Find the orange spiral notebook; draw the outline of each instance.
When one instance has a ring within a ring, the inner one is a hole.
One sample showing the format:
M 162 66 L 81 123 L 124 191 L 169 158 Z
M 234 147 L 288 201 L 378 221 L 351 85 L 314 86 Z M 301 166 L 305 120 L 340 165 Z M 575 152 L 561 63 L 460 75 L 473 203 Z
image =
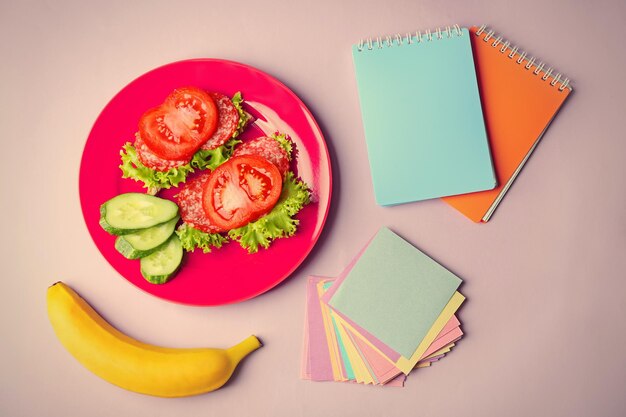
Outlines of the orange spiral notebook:
M 515 46 L 485 27 L 471 27 L 470 33 L 484 116 L 498 186 L 492 190 L 442 198 L 443 200 L 475 222 L 487 222 L 490 218 L 544 134 L 553 119 L 572 90 L 569 79 L 521 51 Z

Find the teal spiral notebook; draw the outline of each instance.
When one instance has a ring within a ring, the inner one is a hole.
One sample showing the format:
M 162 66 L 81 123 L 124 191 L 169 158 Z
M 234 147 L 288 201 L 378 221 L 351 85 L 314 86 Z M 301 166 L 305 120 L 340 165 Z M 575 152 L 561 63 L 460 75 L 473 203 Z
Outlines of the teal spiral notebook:
M 419 32 L 363 40 L 352 48 L 358 91 L 376 201 L 383 206 L 493 189 L 496 184 L 486 133 L 468 30 L 455 25 L 433 31 Z

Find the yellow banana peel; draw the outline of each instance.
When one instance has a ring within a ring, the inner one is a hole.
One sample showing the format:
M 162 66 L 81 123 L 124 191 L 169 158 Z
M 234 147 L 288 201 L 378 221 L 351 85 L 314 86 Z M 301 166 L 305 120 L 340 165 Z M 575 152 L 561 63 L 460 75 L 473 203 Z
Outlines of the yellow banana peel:
M 194 348 L 182 349 L 161 347 L 140 342 L 117 330 L 102 318 L 94 309 L 69 286 L 59 281 L 49 287 L 47 294 L 47 308 L 50 321 L 58 338 L 66 349 L 83 365 L 95 374 L 111 383 L 128 390 L 144 394 L 162 397 L 180 397 L 200 394 L 216 390 L 226 383 L 241 360 L 262 345 L 255 335 L 228 349 L 204 348 Z

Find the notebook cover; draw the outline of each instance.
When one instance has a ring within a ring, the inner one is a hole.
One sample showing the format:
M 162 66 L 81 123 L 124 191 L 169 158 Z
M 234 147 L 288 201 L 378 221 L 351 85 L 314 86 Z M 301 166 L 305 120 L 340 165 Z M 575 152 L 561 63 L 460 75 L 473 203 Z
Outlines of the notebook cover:
M 446 32 L 422 36 L 420 43 L 415 35 L 408 44 L 406 36 L 392 42 L 375 41 L 370 45 L 353 45 L 353 55 L 358 90 L 376 201 L 381 205 L 391 205 L 495 188 L 495 179 L 485 129 L 468 30 L 463 28 Z
M 470 31 L 483 109 L 498 185 L 494 190 L 444 198 L 447 203 L 475 222 L 481 222 L 492 206 L 510 186 L 510 181 L 527 156 L 531 153 L 551 121 L 570 93 L 570 89 L 559 90 L 560 82 L 553 86 L 549 84 L 555 79 L 551 76 L 544 80 L 545 70 L 535 74 L 537 66 L 533 65 L 527 70 L 528 58 L 518 65 L 519 53 L 510 58 L 511 46 L 502 52 L 503 42 L 494 47 L 495 37 L 491 36 L 486 43 L 487 30 L 476 36 L 478 28 L 472 27 Z

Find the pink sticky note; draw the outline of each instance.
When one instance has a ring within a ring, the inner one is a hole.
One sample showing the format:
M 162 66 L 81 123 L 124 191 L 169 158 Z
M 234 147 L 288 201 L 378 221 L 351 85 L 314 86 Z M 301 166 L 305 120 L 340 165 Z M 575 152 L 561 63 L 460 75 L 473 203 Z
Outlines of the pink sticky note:
M 333 369 L 333 373 L 335 373 L 333 363 L 338 367 L 337 372 L 339 373 L 334 375 L 334 381 L 344 381 L 348 379 L 348 374 L 346 370 L 346 364 L 343 359 L 340 348 L 340 335 L 335 333 L 335 330 L 331 320 L 329 307 L 320 301 L 319 299 L 325 290 L 324 287 L 328 282 L 332 282 L 334 279 L 325 278 L 317 283 L 316 286 L 318 301 L 322 315 L 322 322 L 324 323 L 325 335 L 328 348 L 331 360 L 331 369 Z
M 433 353 L 447 345 L 460 339 L 463 335 L 463 333 L 459 326 L 444 334 L 439 336 L 428 348 L 422 356 L 423 359 L 429 356 Z
M 303 342 L 301 361 L 301 379 L 310 379 L 310 371 L 309 348 L 309 339 L 308 332 L 309 334 L 308 316 L 307 312 L 308 308 L 308 305 L 305 305 L 304 323 Z M 309 304 L 306 301 L 305 304 Z
M 449 332 L 458 327 L 460 327 L 461 323 L 455 315 L 452 316 L 452 317 L 444 327 L 441 331 L 437 337 L 438 338 L 442 335 L 443 335 Z
M 328 278 L 311 276 L 308 280 L 307 285 L 307 296 L 308 346 L 308 361 L 305 367 L 306 372 L 312 381 L 333 381 L 334 379 L 330 359 L 330 355 L 327 342 L 318 295 L 316 287 L 317 283 Z
M 404 387 L 404 384 L 406 380 L 407 376 L 403 374 L 401 374 L 389 381 L 383 386 L 388 387 Z

